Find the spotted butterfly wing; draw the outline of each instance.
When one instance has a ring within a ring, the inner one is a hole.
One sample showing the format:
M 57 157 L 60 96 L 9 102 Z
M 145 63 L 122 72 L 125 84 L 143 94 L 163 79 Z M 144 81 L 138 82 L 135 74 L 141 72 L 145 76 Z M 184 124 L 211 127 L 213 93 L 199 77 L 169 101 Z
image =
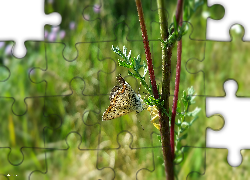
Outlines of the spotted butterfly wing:
M 118 85 L 115 86 L 111 91 L 109 99 L 110 99 L 110 105 L 103 114 L 102 119 L 103 121 L 110 120 L 120 117 L 136 110 L 139 112 L 142 110 L 140 110 L 141 104 L 141 100 L 136 94 L 130 85 L 119 75 L 120 76 L 117 76 Z

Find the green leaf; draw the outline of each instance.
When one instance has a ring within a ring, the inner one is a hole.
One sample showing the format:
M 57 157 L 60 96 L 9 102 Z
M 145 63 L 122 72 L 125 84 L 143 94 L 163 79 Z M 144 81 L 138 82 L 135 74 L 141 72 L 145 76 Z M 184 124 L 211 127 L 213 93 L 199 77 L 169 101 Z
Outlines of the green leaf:
M 115 48 L 112 44 L 112 50 L 121 57 L 124 59 L 122 60 L 118 59 L 118 63 L 120 67 L 121 66 L 125 67 L 129 69 L 131 69 L 135 72 L 128 71 L 128 74 L 136 78 L 141 82 L 144 87 L 148 92 L 148 93 L 152 94 L 152 92 L 149 87 L 145 81 L 145 77 L 148 71 L 148 69 L 147 64 L 143 61 L 141 65 L 141 58 L 139 54 L 136 58 L 131 58 L 131 49 L 128 54 L 127 56 L 127 49 L 124 45 L 123 48 L 123 52 L 117 47 Z M 141 74 L 140 76 L 139 70 L 143 67 L 143 68 L 144 73 L 142 78 Z
M 159 162 L 159 164 L 162 163 L 164 163 L 164 161 L 162 157 L 161 156 L 157 156 L 157 158 Z
M 180 150 L 181 146 L 182 146 L 180 142 L 179 144 L 180 140 L 181 139 L 177 139 L 176 148 L 178 150 Z
M 181 113 L 181 104 L 179 99 L 177 102 L 177 106 L 176 111 L 177 113 Z
M 187 100 L 188 99 L 183 99 L 182 102 L 184 106 L 184 110 L 186 110 L 189 104 Z
M 197 10 L 199 8 L 203 5 L 205 1 L 203 0 L 187 0 L 189 1 L 184 1 L 184 21 L 189 21 L 192 16 Z
M 136 75 L 130 71 L 128 69 L 128 75 L 135 77 L 136 77 Z
M 182 147 L 182 149 L 181 149 L 183 153 L 185 153 L 189 151 L 189 147 L 184 147 L 186 146 Z
M 181 125 L 182 130 L 183 129 L 187 129 L 189 127 L 189 123 L 185 122 L 184 121 Z
M 182 151 L 180 149 L 175 151 L 175 155 L 176 157 L 182 155 Z
M 144 74 L 143 75 L 144 81 L 145 79 L 145 77 L 148 71 L 148 67 L 146 63 L 145 62 L 144 60 L 143 62 Z
M 188 112 L 187 115 L 190 116 L 194 117 L 195 116 L 201 111 L 201 108 L 196 107 L 192 112 Z
M 187 95 L 185 89 L 183 92 L 183 96 L 182 96 L 185 100 Z
M 186 134 L 185 134 L 179 138 L 179 142 L 180 141 L 187 138 L 188 134 L 187 132 Z
M 191 120 L 189 124 L 190 124 L 190 127 L 192 125 L 194 121 L 198 119 L 198 116 L 195 116 L 197 117 L 193 117 L 195 118 Z
M 182 36 L 186 35 L 189 29 L 187 24 L 189 23 L 184 22 L 183 23 L 179 32 L 180 35 L 181 33 L 181 37 Z
M 193 86 L 192 85 L 189 89 L 188 87 L 188 95 L 193 95 L 195 91 L 194 90 Z
M 131 65 L 126 63 L 127 62 L 121 61 L 119 58 L 118 60 L 118 65 L 121 66 L 128 68 L 131 68 Z
M 191 87 L 184 91 L 183 92 L 182 97 L 177 103 L 177 110 L 178 119 L 175 123 L 177 128 L 176 127 L 175 134 L 175 145 L 176 153 L 180 153 L 186 149 L 183 149 L 183 145 L 181 142 L 182 140 L 187 138 L 189 132 L 187 130 L 191 127 L 192 123 L 196 120 L 198 116 L 197 115 L 201 109 L 200 108 L 196 108 L 191 112 L 188 111 L 190 104 L 191 106 L 191 101 L 194 101 L 195 97 L 195 95 L 193 98 L 194 91 L 193 87 Z M 185 117 L 187 116 L 193 116 L 194 118 L 189 122 L 185 121 Z M 181 112 L 183 108 L 183 110 L 185 111 Z M 184 109 L 183 107 L 184 105 Z
M 175 14 L 173 17 L 174 27 L 174 33 L 177 34 L 178 34 L 178 23 L 176 19 L 176 18 Z
M 158 38 L 162 43 L 164 43 L 166 42 L 162 39 Z
M 174 162 L 175 164 L 179 164 L 181 161 L 182 163 L 183 157 L 182 155 L 180 156 L 175 157 Z
M 181 120 L 179 118 L 177 123 L 176 121 L 175 124 L 179 127 L 181 127 Z
M 159 39 L 163 44 L 163 48 L 164 50 L 167 46 L 167 41 L 165 41 L 159 38 Z
M 157 137 L 160 143 L 162 143 L 161 139 L 161 135 L 157 135 Z
M 183 112 L 181 113 L 176 114 L 182 119 L 187 115 Z
M 195 103 L 194 98 L 195 100 L 196 96 L 191 96 L 190 102 L 192 103 L 190 104 L 194 104 Z
M 125 57 L 124 55 L 121 51 L 117 45 L 116 49 L 112 44 L 112 48 L 111 49 L 117 54 L 124 59 L 126 59 L 126 55 Z
M 161 140 L 161 135 L 157 135 L 158 140 Z

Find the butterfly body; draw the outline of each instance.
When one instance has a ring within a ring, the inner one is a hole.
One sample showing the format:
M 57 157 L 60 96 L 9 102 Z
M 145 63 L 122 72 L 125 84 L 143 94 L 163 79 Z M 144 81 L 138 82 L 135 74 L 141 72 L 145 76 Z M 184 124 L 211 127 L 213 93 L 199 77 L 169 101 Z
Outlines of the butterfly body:
M 140 95 L 137 95 L 130 85 L 119 75 L 118 74 L 117 79 L 118 82 L 116 86 L 114 86 L 110 93 L 110 98 L 109 96 L 110 101 L 110 105 L 109 106 L 103 114 L 102 119 L 103 121 L 110 120 L 120 117 L 129 113 L 135 111 L 138 113 L 145 109 L 145 104 L 141 98 L 140 99 Z

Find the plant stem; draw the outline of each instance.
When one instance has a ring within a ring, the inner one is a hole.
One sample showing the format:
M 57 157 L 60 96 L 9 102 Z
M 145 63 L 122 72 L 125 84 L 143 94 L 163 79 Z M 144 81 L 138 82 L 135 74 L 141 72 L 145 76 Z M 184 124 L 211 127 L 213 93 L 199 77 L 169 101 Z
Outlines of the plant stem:
M 161 137 L 162 145 L 164 161 L 165 167 L 166 179 L 171 180 L 175 179 L 174 178 L 174 173 L 173 160 L 171 156 L 170 136 L 169 131 L 169 118 L 165 113 L 161 113 L 160 109 L 159 112 L 160 120 L 159 118 Z M 163 48 L 165 44 L 161 43 L 162 53 L 162 99 L 164 102 L 164 107 L 168 112 L 169 108 L 169 102 L 170 88 L 171 66 L 171 62 L 172 48 Z M 160 25 L 160 29 L 161 39 L 166 40 L 169 36 L 167 19 L 165 13 L 163 9 L 164 5 L 164 1 L 162 0 L 157 0 L 158 12 Z
M 135 0 L 137 8 L 140 24 L 144 46 L 147 62 L 149 74 L 150 76 L 150 81 L 152 86 L 152 90 L 154 95 L 154 98 L 157 99 L 159 98 L 159 96 L 156 84 L 154 72 L 152 61 L 152 59 L 150 51 L 149 43 L 147 33 L 146 27 L 144 19 L 142 7 L 141 0 Z
M 178 0 L 176 10 L 176 15 L 175 13 L 176 19 L 176 20 L 179 24 L 182 20 L 182 14 L 183 4 L 183 0 Z
M 177 103 L 178 99 L 179 87 L 180 80 L 181 62 L 182 44 L 182 40 L 181 40 L 177 42 L 177 58 L 176 71 L 175 88 L 173 101 L 172 110 L 172 115 L 171 119 L 175 120 L 176 114 Z M 171 121 L 170 138 L 171 150 L 172 154 L 172 158 L 176 157 L 175 156 L 175 151 L 174 146 L 175 148 L 174 139 L 174 131 L 175 121 Z M 182 22 L 179 24 L 182 25 Z
M 174 129 L 175 123 L 176 111 L 178 99 L 179 87 L 180 80 L 181 62 L 182 44 L 182 40 L 181 40 L 177 42 L 177 58 L 176 71 L 175 86 L 173 102 L 172 109 L 171 123 L 170 134 L 170 142 L 171 148 L 172 156 L 173 160 L 175 156 L 175 152 L 174 135 Z M 182 12 L 183 0 L 178 0 L 176 12 L 176 19 L 180 26 L 182 26 Z

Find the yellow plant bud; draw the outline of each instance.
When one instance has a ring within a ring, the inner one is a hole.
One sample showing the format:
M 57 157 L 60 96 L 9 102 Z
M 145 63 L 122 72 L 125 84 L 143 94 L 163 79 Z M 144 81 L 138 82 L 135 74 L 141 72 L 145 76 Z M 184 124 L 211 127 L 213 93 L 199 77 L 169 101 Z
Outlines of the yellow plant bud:
M 160 132 L 160 124 L 153 123 L 153 124 Z
M 151 121 L 155 127 L 159 130 L 160 130 L 160 125 L 154 122 L 159 121 L 159 112 L 156 106 L 154 104 L 153 106 L 149 106 L 147 109 L 150 113 L 151 117 Z

